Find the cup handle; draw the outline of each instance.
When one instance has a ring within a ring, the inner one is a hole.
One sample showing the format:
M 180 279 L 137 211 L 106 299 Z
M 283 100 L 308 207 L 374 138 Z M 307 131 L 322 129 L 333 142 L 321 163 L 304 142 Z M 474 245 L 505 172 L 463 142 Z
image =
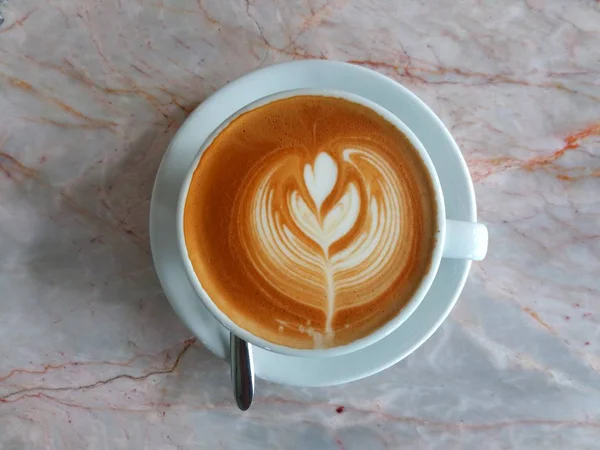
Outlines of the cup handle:
M 483 260 L 486 255 L 488 247 L 488 231 L 486 226 L 480 223 L 473 223 L 446 219 L 446 237 L 442 256 L 446 258 L 460 259 Z

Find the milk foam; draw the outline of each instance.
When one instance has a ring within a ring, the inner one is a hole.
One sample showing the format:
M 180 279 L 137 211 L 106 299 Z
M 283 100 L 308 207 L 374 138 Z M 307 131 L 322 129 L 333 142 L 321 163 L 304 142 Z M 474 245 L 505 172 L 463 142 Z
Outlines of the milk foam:
M 318 285 L 320 278 L 326 299 L 325 311 L 326 321 L 324 333 L 315 332 L 311 327 L 305 327 L 307 333 L 313 337 L 315 345 L 333 338 L 332 321 L 336 311 L 336 295 L 342 291 L 351 291 L 368 284 L 388 265 L 392 262 L 393 250 L 399 243 L 401 202 L 397 176 L 384 159 L 376 154 L 363 150 L 347 149 L 342 152 L 342 160 L 336 161 L 328 152 L 319 152 L 313 163 L 304 165 L 303 179 L 308 196 L 304 196 L 301 189 L 293 190 L 287 198 L 288 216 L 272 208 L 275 191 L 282 181 L 276 177 L 283 164 L 279 162 L 265 174 L 252 201 L 254 228 L 256 232 L 252 235 L 256 241 L 246 243 L 249 257 L 254 260 L 265 278 L 272 286 L 283 294 L 287 294 L 289 282 Z M 332 193 L 339 180 L 340 167 L 352 168 L 360 174 L 359 180 L 366 195 L 362 198 L 355 181 L 341 187 L 343 193 L 328 210 L 323 208 L 324 203 Z M 332 253 L 332 246 L 343 238 L 356 226 L 362 208 L 366 208 L 365 226 L 343 250 Z M 361 301 L 368 302 L 379 293 L 381 286 L 362 296 Z M 318 246 L 318 251 L 306 242 L 306 238 Z M 289 217 L 292 223 L 286 223 L 283 217 Z M 370 174 L 361 173 L 366 169 Z

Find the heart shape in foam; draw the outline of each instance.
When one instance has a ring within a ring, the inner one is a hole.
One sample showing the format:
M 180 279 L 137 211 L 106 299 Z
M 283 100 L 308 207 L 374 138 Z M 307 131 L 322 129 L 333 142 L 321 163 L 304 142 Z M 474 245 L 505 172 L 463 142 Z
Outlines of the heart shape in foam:
M 348 185 L 345 193 L 331 210 L 325 213 L 321 211 L 322 204 L 332 192 L 337 180 L 338 166 L 334 159 L 328 153 L 322 152 L 317 155 L 313 166 L 305 164 L 304 177 L 305 185 L 316 207 L 314 213 L 298 191 L 294 191 L 290 196 L 291 214 L 300 230 L 320 246 L 327 258 L 329 247 L 349 232 L 357 220 L 360 208 L 360 200 L 358 190 L 352 182 Z
M 315 204 L 318 213 L 323 203 L 332 191 L 336 183 L 338 170 L 336 163 L 331 156 L 322 151 L 316 158 L 313 166 L 306 164 L 304 170 L 304 181 L 310 195 Z

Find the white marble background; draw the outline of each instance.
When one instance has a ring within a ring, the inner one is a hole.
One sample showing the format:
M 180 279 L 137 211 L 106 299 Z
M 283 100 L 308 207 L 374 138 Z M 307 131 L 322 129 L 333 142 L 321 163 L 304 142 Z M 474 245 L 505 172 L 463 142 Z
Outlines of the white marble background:
M 0 8 L 6 19 L 0 30 L 0 449 L 264 449 L 423 449 L 598 448 L 600 421 L 600 3 L 594 0 L 437 0 L 433 1 L 321 0 L 11 0 Z M 342 387 L 303 390 L 259 382 L 257 401 L 249 413 L 238 413 L 232 400 L 227 366 L 195 342 L 172 311 L 159 286 L 149 252 L 147 221 L 150 193 L 157 166 L 170 138 L 189 112 L 211 92 L 258 66 L 299 58 L 325 58 L 352 62 L 381 71 L 412 89 L 437 112 L 458 140 L 474 178 L 480 218 L 488 223 L 492 239 L 488 258 L 473 268 L 465 290 L 450 318 L 422 348 L 398 365 L 374 377 Z

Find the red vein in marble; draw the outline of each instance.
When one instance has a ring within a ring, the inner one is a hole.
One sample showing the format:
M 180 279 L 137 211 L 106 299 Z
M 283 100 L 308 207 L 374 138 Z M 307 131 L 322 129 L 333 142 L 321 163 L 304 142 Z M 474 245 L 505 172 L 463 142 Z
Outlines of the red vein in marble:
M 526 160 L 521 160 L 513 158 L 505 157 L 481 160 L 470 160 L 469 165 L 473 178 L 475 182 L 480 181 L 494 174 L 500 173 L 512 169 L 520 169 L 528 171 L 533 171 L 550 166 L 563 156 L 568 152 L 579 148 L 583 140 L 592 136 L 600 136 L 600 123 L 595 123 L 590 125 L 583 129 L 570 134 L 563 139 L 564 146 L 548 155 L 536 156 Z M 600 169 L 591 171 L 586 173 L 580 177 L 573 177 L 567 173 L 578 169 L 576 168 L 560 168 L 554 167 L 556 177 L 565 180 L 571 180 L 578 179 L 582 177 L 595 177 L 600 176 Z M 579 168 L 583 170 L 586 168 Z
M 521 309 L 525 312 L 536 321 L 536 322 L 549 331 L 553 334 L 556 334 L 556 332 L 549 324 L 542 320 L 538 314 L 530 308 L 528 307 L 524 307 Z
M 185 341 L 182 349 L 171 366 L 164 369 L 154 370 L 142 375 L 137 376 L 126 374 L 120 374 L 107 379 L 98 381 L 90 384 L 78 386 L 50 387 L 43 386 L 21 389 L 10 393 L 0 397 L 0 402 L 14 402 L 24 397 L 18 397 L 17 399 L 9 400 L 12 397 L 33 392 L 41 393 L 46 392 L 76 391 L 87 390 L 111 383 L 117 380 L 126 379 L 134 381 L 138 381 L 146 379 L 154 375 L 160 375 L 173 373 L 179 364 L 182 358 L 189 348 L 196 342 L 196 338 L 192 338 Z
M 14 87 L 20 90 L 28 93 L 36 97 L 51 103 L 70 115 L 76 118 L 84 121 L 89 125 L 93 125 L 99 128 L 106 128 L 111 129 L 118 124 L 114 122 L 102 119 L 93 118 L 77 110 L 58 98 L 46 94 L 42 92 L 34 86 L 23 80 L 12 77 L 2 74 L 1 75 L 8 79 L 9 83 Z
M 117 96 L 127 95 L 141 97 L 163 117 L 165 118 L 169 117 L 168 106 L 173 105 L 179 108 L 187 114 L 193 110 L 193 105 L 185 105 L 185 99 L 173 93 L 163 86 L 147 87 L 141 87 L 136 83 L 134 79 L 119 72 L 119 74 L 128 83 L 129 87 L 110 87 L 99 84 L 82 71 L 76 68 L 74 64 L 67 59 L 63 59 L 62 65 L 46 61 L 41 61 L 27 55 L 11 55 L 44 68 L 56 71 L 69 78 L 82 84 L 89 89 L 93 94 L 95 90 L 107 94 Z M 55 124 L 62 127 L 101 128 L 107 126 L 104 124 L 73 124 L 56 121 L 52 119 L 35 119 L 26 117 L 25 120 L 34 121 L 39 121 L 40 123 Z M 166 103 L 150 92 L 151 88 L 155 88 L 169 96 L 170 103 Z M 134 64 L 130 64 L 130 66 L 147 77 L 152 78 L 151 74 L 148 73 Z M 100 101 L 105 101 L 105 98 L 101 98 Z M 115 128 L 119 124 L 114 124 Z M 150 68 L 152 71 L 156 68 Z
M 491 423 L 481 423 L 483 424 L 458 422 L 459 423 L 431 420 L 408 416 L 398 416 L 382 411 L 379 407 L 372 409 L 348 406 L 345 406 L 345 412 L 350 413 L 377 416 L 389 422 L 403 422 L 421 426 L 446 429 L 451 430 L 455 429 L 484 430 L 503 428 L 515 426 L 542 425 L 560 425 L 593 428 L 600 429 L 600 422 L 591 421 L 569 420 L 529 419 L 525 418 L 517 420 L 508 420 Z M 301 406 L 305 408 L 310 406 L 331 408 L 332 405 L 328 403 L 314 403 L 283 399 L 279 398 L 269 398 L 263 399 L 257 398 L 255 406 L 258 407 L 262 404 L 288 404 L 296 406 Z
M 64 369 L 68 367 L 100 366 L 111 366 L 126 367 L 130 365 L 136 360 L 144 358 L 152 358 L 162 354 L 167 354 L 173 347 L 153 354 L 137 354 L 126 360 L 122 361 L 79 361 L 67 362 L 60 364 L 45 364 L 39 369 L 13 369 L 5 375 L 0 377 L 0 383 L 5 381 L 14 376 L 20 374 L 43 375 L 53 370 Z M 190 340 L 185 340 L 184 344 L 188 342 Z
M 515 427 L 538 426 L 556 426 L 600 429 L 600 422 L 592 421 L 574 420 L 533 419 L 525 418 L 484 423 L 467 423 L 462 421 L 456 422 L 433 420 L 411 416 L 399 416 L 382 411 L 379 407 L 374 409 L 346 406 L 346 411 L 350 414 L 375 418 L 381 422 L 400 423 L 427 428 L 439 429 L 451 432 L 496 430 Z M 0 398 L 0 402 L 11 403 L 25 399 L 35 399 L 46 400 L 69 407 L 91 411 L 96 410 L 103 410 L 146 414 L 159 408 L 172 409 L 170 410 L 182 409 L 186 411 L 207 411 L 223 409 L 237 410 L 233 400 L 227 400 L 216 404 L 192 405 L 188 403 L 179 405 L 170 403 L 164 404 L 149 403 L 147 408 L 132 409 L 132 408 L 88 406 L 70 402 L 49 395 L 42 392 L 38 392 L 34 394 L 24 394 L 16 399 L 4 400 Z M 259 419 L 264 409 L 261 407 L 273 404 L 288 405 L 294 409 L 323 408 L 330 409 L 333 405 L 322 402 L 308 402 L 268 397 L 256 399 L 253 409 L 249 412 L 255 420 Z
M 20 19 L 7 26 L 0 29 L 0 34 L 2 34 L 22 25 L 29 17 L 39 9 L 38 6 L 27 13 Z
M 502 73 L 497 74 L 465 70 L 457 67 L 447 67 L 422 61 L 420 65 L 413 64 L 417 59 L 406 54 L 406 64 L 402 65 L 381 61 L 365 59 L 350 59 L 345 62 L 391 73 L 389 74 L 408 78 L 413 81 L 425 84 L 464 84 L 464 80 L 474 80 L 479 84 L 504 84 L 554 89 L 572 94 L 580 95 L 600 102 L 600 98 L 568 87 L 558 81 L 532 82 L 516 78 Z M 276 48 L 267 43 L 268 48 L 276 52 L 299 59 L 329 59 L 323 54 L 311 54 L 300 49 Z M 441 76 L 446 75 L 454 75 L 462 79 L 450 80 L 445 79 L 439 80 L 427 78 L 427 75 Z M 549 72 L 547 76 L 552 77 L 553 73 Z
M 53 190 L 58 190 L 58 193 L 68 206 L 75 212 L 91 220 L 105 224 L 113 228 L 117 229 L 134 238 L 131 242 L 135 243 L 138 247 L 146 253 L 149 253 L 148 244 L 147 240 L 133 231 L 124 227 L 122 222 L 118 223 L 113 223 L 101 217 L 87 209 L 81 206 L 61 189 L 57 189 L 50 183 L 39 175 L 38 172 L 24 165 L 15 158 L 2 150 L 0 146 L 0 169 L 9 179 L 14 179 L 13 171 L 15 171 L 21 174 L 28 179 L 33 179 L 41 183 L 45 186 Z M 12 167 L 2 163 L 2 159 L 6 159 Z

